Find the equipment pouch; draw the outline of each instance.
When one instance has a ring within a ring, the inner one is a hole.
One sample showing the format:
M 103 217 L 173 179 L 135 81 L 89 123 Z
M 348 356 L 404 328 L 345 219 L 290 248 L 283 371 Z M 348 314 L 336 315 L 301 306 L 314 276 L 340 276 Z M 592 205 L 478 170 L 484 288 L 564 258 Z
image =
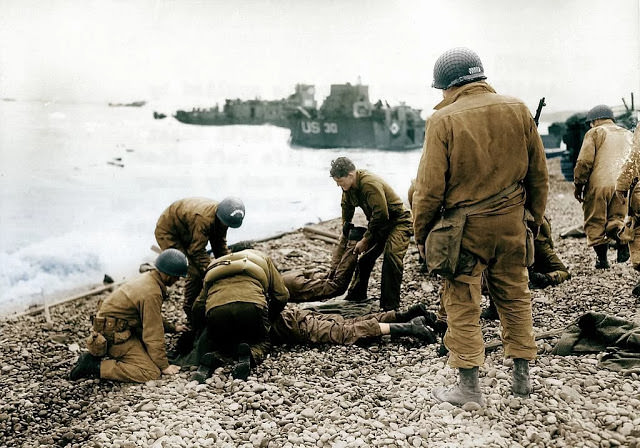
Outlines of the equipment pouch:
M 93 330 L 86 340 L 86 345 L 88 350 L 91 355 L 98 357 L 104 357 L 107 353 L 107 341 L 103 334 L 94 331 Z
M 426 255 L 428 271 L 442 276 L 447 279 L 451 279 L 455 277 L 460 254 L 461 244 L 464 227 L 466 220 L 466 215 L 462 213 L 452 213 L 451 216 L 442 216 L 429 233 L 426 240 Z
M 126 330 L 113 333 L 113 344 L 115 345 L 120 344 L 128 340 L 131 336 L 131 332 L 128 328 Z
M 617 238 L 620 244 L 624 245 L 629 243 L 634 240 L 635 229 L 636 223 L 636 216 L 626 216 L 624 220 L 623 227 L 619 230 L 617 234 Z

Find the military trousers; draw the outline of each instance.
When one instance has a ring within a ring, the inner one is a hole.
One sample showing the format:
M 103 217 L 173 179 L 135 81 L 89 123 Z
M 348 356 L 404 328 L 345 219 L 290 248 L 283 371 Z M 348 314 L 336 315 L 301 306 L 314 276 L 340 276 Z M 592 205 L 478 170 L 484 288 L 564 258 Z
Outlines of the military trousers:
M 338 259 L 330 273 L 314 273 L 297 270 L 287 272 L 282 275 L 285 285 L 290 292 L 290 302 L 304 302 L 329 299 L 343 294 L 347 289 L 356 268 L 357 259 L 357 255 L 353 253 L 355 242 L 339 248 L 337 252 Z
M 588 187 L 582 206 L 584 214 L 584 228 L 587 238 L 587 242 L 590 247 L 604 244 L 608 244 L 610 239 L 614 239 L 618 231 L 622 228 L 625 215 L 626 215 L 626 200 L 621 198 L 615 194 L 615 186 L 609 186 L 605 187 Z
M 446 314 L 448 326 L 443 342 L 449 351 L 449 364 L 455 368 L 469 368 L 484 365 L 484 343 L 480 324 L 481 304 L 481 279 L 484 272 L 489 293 L 495 303 L 502 327 L 502 338 L 506 357 L 534 360 L 537 352 L 533 333 L 531 301 L 526 263 L 524 208 L 518 205 L 500 215 L 468 216 L 463 233 L 461 257 L 462 269 L 457 277 L 444 281 L 442 301 Z
M 109 344 L 108 351 L 108 358 L 101 361 L 100 368 L 100 378 L 124 382 L 136 382 L 141 383 L 160 378 L 161 372 L 158 366 L 152 361 L 140 339 L 133 334 L 127 341 L 119 344 Z
M 156 241 L 161 249 L 164 250 L 171 248 L 177 249 L 187 256 L 188 260 L 188 269 L 185 281 L 183 308 L 188 320 L 189 324 L 193 324 L 192 308 L 195 301 L 202 291 L 204 277 L 202 273 L 196 268 L 197 264 L 195 260 L 189 256 L 187 251 L 180 242 L 175 240 L 172 234 L 160 227 L 156 227 L 155 234 Z
M 317 343 L 327 343 L 345 345 L 350 345 L 362 340 L 381 336 L 380 323 L 391 323 L 396 322 L 396 312 L 392 311 L 380 313 L 376 313 L 349 319 L 337 314 L 324 314 L 288 306 L 280 315 L 271 328 L 271 338 L 273 343 L 312 344 Z
M 386 241 L 377 243 L 360 257 L 356 266 L 355 277 L 349 289 L 347 300 L 360 301 L 366 300 L 368 284 L 371 273 L 379 256 L 383 254 L 381 282 L 380 308 L 386 311 L 398 309 L 400 302 L 400 293 L 403 274 L 403 260 L 408 248 L 412 232 L 412 227 L 410 223 L 402 223 L 395 226 L 390 232 Z

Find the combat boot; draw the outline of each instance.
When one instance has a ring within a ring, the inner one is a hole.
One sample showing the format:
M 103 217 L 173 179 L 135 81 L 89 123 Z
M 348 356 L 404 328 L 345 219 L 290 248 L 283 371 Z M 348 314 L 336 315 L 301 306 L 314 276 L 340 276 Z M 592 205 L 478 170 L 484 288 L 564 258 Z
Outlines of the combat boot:
M 623 263 L 629 260 L 630 256 L 629 245 L 627 244 L 619 244 L 617 248 L 617 257 L 616 259 L 617 263 Z
M 222 366 L 225 363 L 213 352 L 209 352 L 202 355 L 200 360 L 200 364 L 197 370 L 191 375 L 190 380 L 192 381 L 196 381 L 202 384 L 210 377 L 212 372 L 217 368 Z
M 234 366 L 232 372 L 232 378 L 237 379 L 247 380 L 250 373 L 251 367 L 251 353 L 249 345 L 245 343 L 238 344 L 237 351 L 238 361 Z
M 640 295 L 640 281 L 638 281 L 632 290 L 632 294 L 637 297 L 639 297 Z
M 513 377 L 512 390 L 513 396 L 524 398 L 529 398 L 531 391 L 529 368 L 529 360 L 518 358 L 514 358 L 514 364 L 512 377 Z
M 390 333 L 393 336 L 413 336 L 424 341 L 428 344 L 435 343 L 437 339 L 433 332 L 426 324 L 426 318 L 422 316 L 415 318 L 408 322 L 402 323 L 389 323 Z
M 486 405 L 479 385 L 478 372 L 478 366 L 471 368 L 458 368 L 460 380 L 457 386 L 450 388 L 440 387 L 433 389 L 432 396 L 441 402 L 447 402 L 457 406 L 461 406 L 468 402 L 474 402 L 482 406 Z
M 610 266 L 608 262 L 607 256 L 608 246 L 607 244 L 602 244 L 600 245 L 593 246 L 594 251 L 596 252 L 597 258 L 595 265 L 595 269 L 608 269 Z
M 493 320 L 498 320 L 499 316 L 497 310 L 493 301 L 489 299 L 489 304 L 487 308 L 483 309 L 480 316 L 482 319 Z
M 80 356 L 76 364 L 72 370 L 69 375 L 69 379 L 74 381 L 83 378 L 96 378 L 100 376 L 100 368 L 101 358 L 96 357 L 88 353 L 84 353 L 80 355 Z

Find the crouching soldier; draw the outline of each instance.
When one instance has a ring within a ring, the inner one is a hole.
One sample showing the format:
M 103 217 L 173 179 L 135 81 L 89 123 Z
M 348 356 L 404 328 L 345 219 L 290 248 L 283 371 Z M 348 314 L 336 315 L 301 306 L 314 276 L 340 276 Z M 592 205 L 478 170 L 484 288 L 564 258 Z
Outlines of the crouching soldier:
M 181 277 L 186 276 L 188 267 L 186 256 L 176 249 L 167 249 L 157 257 L 154 270 L 149 271 L 119 287 L 100 306 L 97 314 L 93 320 L 93 330 L 87 341 L 89 352 L 81 355 L 69 378 L 75 380 L 86 377 L 97 377 L 105 379 L 128 382 L 143 382 L 160 378 L 161 374 L 172 375 L 179 371 L 179 366 L 169 364 L 166 353 L 163 327 L 162 308 L 163 299 L 167 296 L 167 287 L 171 286 Z
M 272 324 L 287 304 L 289 294 L 280 274 L 269 257 L 260 251 L 248 249 L 221 257 L 210 264 L 205 275 L 202 293 L 195 302 L 192 312 L 197 329 L 203 330 L 196 347 L 198 353 L 208 354 L 215 351 L 225 356 L 232 356 L 237 360 L 232 373 L 234 378 L 247 379 L 252 366 L 259 364 L 269 351 L 268 335 Z M 203 355 L 206 364 L 211 355 Z
M 346 230 L 332 256 L 332 264 L 328 273 L 324 273 L 315 271 L 295 270 L 284 273 L 282 277 L 290 295 L 289 300 L 293 302 L 304 302 L 325 300 L 342 295 L 347 289 L 357 265 L 358 256 L 353 252 L 357 242 L 361 240 L 367 229 L 363 227 L 353 227 Z

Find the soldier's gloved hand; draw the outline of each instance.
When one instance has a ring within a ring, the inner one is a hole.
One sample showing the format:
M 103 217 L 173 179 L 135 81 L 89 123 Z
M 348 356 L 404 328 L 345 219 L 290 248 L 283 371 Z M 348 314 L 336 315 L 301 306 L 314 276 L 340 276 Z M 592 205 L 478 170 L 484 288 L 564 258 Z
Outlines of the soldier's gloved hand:
M 344 237 L 344 238 L 348 238 L 350 231 L 354 228 L 354 224 L 351 222 L 345 222 L 343 225 L 342 229 L 342 233 Z
M 547 275 L 542 273 L 534 272 L 530 272 L 530 281 L 533 287 L 538 288 L 545 288 L 551 284 L 551 278 Z
M 585 184 L 575 184 L 574 187 L 574 196 L 578 202 L 582 203 L 583 201 L 584 203 L 584 196 Z

